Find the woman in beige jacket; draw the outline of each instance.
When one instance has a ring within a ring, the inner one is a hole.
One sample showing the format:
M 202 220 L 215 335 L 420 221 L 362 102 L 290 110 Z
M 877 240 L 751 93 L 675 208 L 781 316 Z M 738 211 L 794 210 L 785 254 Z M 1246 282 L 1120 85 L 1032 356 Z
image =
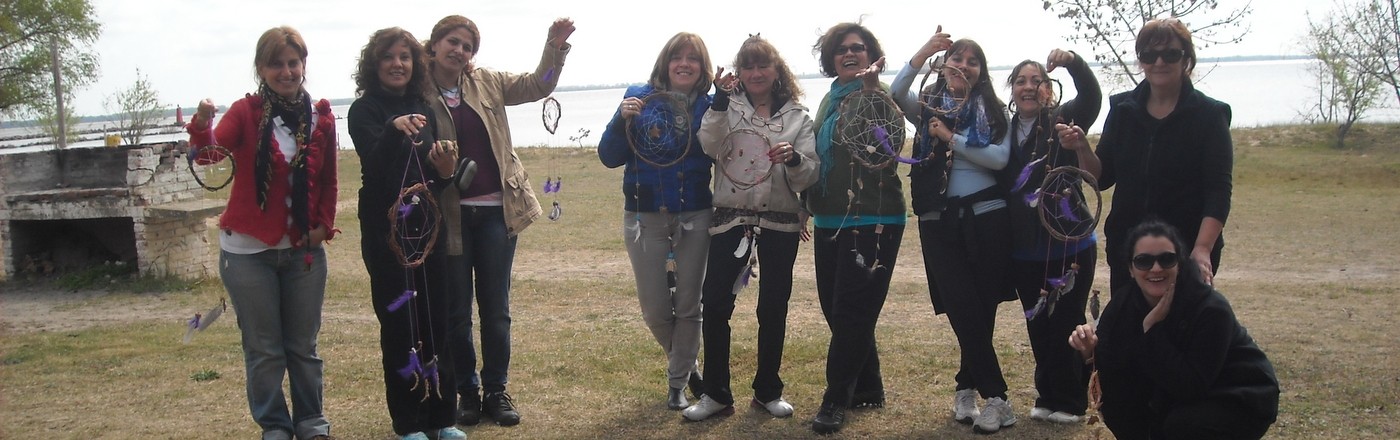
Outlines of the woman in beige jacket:
M 483 412 L 500 426 L 518 425 L 520 416 L 505 389 L 510 356 L 510 329 L 509 298 L 510 276 L 518 234 L 540 216 L 542 212 L 520 160 L 512 146 L 505 106 L 537 101 L 553 92 L 571 46 L 566 41 L 575 29 L 571 19 L 561 18 L 551 24 L 539 64 L 532 73 L 515 74 L 474 67 L 473 60 L 480 47 L 480 33 L 475 23 L 465 17 L 454 15 L 443 18 L 434 27 L 427 45 L 430 60 L 428 100 L 438 124 L 438 140 L 456 140 L 464 164 L 475 162 L 475 173 L 462 172 L 472 167 L 459 166 L 455 184 L 442 192 L 444 221 L 448 228 L 448 252 L 460 275 L 454 279 L 459 294 L 453 295 L 451 338 L 460 398 L 459 421 L 465 425 L 477 425 Z M 482 369 L 478 377 L 471 331 L 471 303 L 477 300 L 481 322 Z

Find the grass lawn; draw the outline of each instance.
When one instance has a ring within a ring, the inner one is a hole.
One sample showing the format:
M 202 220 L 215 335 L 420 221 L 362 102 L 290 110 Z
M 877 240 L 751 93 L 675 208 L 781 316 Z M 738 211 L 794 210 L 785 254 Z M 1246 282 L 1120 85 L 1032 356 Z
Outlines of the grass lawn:
M 1226 228 L 1227 246 L 1217 284 L 1274 364 L 1283 387 L 1280 415 L 1268 438 L 1400 438 L 1400 364 L 1396 355 L 1400 332 L 1400 268 L 1394 257 L 1400 238 L 1400 125 L 1360 125 L 1349 150 L 1331 150 L 1326 127 L 1298 126 L 1236 129 L 1233 211 Z M 783 370 L 787 398 L 798 410 L 793 418 L 776 419 L 742 405 L 734 416 L 698 423 L 684 422 L 678 412 L 666 410 L 665 358 L 642 322 L 621 234 L 621 170 L 601 167 L 592 148 L 522 148 L 519 152 L 539 187 L 547 174 L 566 178 L 558 199 L 566 212 L 557 223 L 542 219 L 520 236 L 512 291 L 513 357 L 509 389 L 522 413 L 523 424 L 507 429 L 487 423 L 465 429 L 476 438 L 815 438 L 808 425 L 821 399 L 828 334 L 815 295 L 810 247 L 801 248 L 791 302 Z M 117 280 L 105 286 L 70 291 L 52 280 L 0 280 L 0 438 L 255 438 L 260 431 L 248 415 L 238 331 L 230 314 L 185 346 L 180 343 L 187 317 L 226 296 L 219 281 Z M 894 281 L 877 331 L 888 395 L 887 408 L 849 412 L 847 427 L 833 438 L 974 438 L 970 428 L 950 421 L 958 349 L 945 317 L 932 314 L 916 228 L 906 230 Z M 320 345 L 325 364 L 325 405 L 336 436 L 343 439 L 394 439 L 384 402 L 377 322 L 371 309 L 354 206 L 358 161 L 352 151 L 341 154 L 341 234 L 330 247 L 331 268 Z M 1000 307 L 996 345 L 1020 422 L 996 435 L 1005 438 L 1112 438 L 1089 426 L 1051 426 L 1026 416 L 1034 397 L 1033 361 L 1018 302 Z M 734 318 L 733 389 L 740 404 L 749 399 L 756 349 L 755 288 L 741 293 Z M 1107 286 L 1107 269 L 1101 262 L 1096 286 Z M 539 194 L 546 208 L 556 197 Z

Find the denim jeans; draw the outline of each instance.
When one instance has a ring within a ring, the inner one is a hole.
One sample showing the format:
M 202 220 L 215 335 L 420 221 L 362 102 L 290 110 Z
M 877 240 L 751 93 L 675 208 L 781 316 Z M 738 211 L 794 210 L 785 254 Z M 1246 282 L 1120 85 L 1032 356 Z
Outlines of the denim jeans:
M 329 423 L 323 414 L 323 363 L 317 354 L 317 336 L 319 332 L 327 271 L 324 248 L 294 248 L 270 250 L 248 255 L 220 252 L 220 274 L 235 310 L 245 356 L 246 389 L 251 415 L 264 431 L 264 439 L 288 438 L 291 432 L 304 439 L 329 433 Z M 292 405 L 290 415 L 282 386 L 284 373 L 289 377 Z M 308 253 L 313 257 L 308 270 L 304 258 Z
M 518 237 L 509 234 L 505 224 L 503 208 L 499 206 L 463 206 L 461 215 L 462 227 L 463 255 L 450 257 L 456 278 L 456 293 L 452 295 L 450 317 L 452 324 L 451 337 L 458 392 L 464 394 L 483 388 L 485 392 L 504 391 L 507 382 L 511 351 L 510 344 L 511 319 L 509 309 L 510 279 Z M 479 377 L 476 369 L 476 353 L 473 341 L 471 308 L 474 300 L 477 304 L 480 321 L 482 368 Z

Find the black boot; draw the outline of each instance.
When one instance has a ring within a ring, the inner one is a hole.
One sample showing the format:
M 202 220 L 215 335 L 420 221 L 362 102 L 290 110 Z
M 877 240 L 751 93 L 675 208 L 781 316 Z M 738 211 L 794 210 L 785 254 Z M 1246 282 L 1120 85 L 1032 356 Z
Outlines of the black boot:
M 483 401 L 483 411 L 485 415 L 493 419 L 497 425 L 504 426 L 513 426 L 520 423 L 520 416 L 513 405 L 513 401 L 511 397 L 503 391 L 486 394 Z
M 472 389 L 471 391 L 461 394 L 457 414 L 457 420 L 459 424 L 466 426 L 474 426 L 480 423 L 482 412 L 482 404 L 480 396 L 477 389 Z
M 813 420 L 812 425 L 813 430 L 819 434 L 827 434 L 834 433 L 840 430 L 844 423 L 844 413 L 845 409 L 843 405 L 832 402 L 823 402 L 816 416 Z

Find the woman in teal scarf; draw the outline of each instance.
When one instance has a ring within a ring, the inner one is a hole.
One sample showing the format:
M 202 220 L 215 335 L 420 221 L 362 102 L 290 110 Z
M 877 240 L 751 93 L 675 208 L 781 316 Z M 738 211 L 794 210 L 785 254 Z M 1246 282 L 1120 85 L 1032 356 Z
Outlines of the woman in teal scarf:
M 817 433 L 830 433 L 842 429 L 847 408 L 884 406 L 884 394 L 874 333 L 876 322 L 884 304 L 904 228 L 906 211 L 901 185 L 893 167 L 870 168 L 858 163 L 850 148 L 834 137 L 843 99 L 864 89 L 887 92 L 877 77 L 884 65 L 883 50 L 871 32 L 859 23 L 840 23 L 821 36 L 814 47 L 820 52 L 823 74 L 834 79 L 831 90 L 822 100 L 817 115 L 817 149 L 822 167 L 818 183 L 806 192 L 806 208 L 812 217 L 815 229 L 814 251 L 817 288 L 822 310 L 832 334 L 826 366 L 827 387 L 818 413 L 812 422 Z M 891 102 L 888 108 L 867 108 L 872 112 L 898 114 Z M 896 146 L 904 142 L 901 136 L 891 140 Z

